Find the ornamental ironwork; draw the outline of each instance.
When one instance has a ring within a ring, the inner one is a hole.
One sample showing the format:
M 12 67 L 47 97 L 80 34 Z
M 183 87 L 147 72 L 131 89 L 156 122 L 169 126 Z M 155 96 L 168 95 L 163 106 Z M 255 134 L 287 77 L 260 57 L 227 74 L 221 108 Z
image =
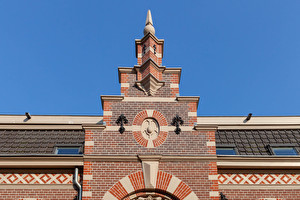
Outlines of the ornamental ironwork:
M 128 121 L 125 115 L 121 114 L 116 121 L 117 124 L 120 125 L 119 131 L 121 134 L 124 133 L 125 130 L 124 125 L 125 124 L 129 123 L 128 122 Z
M 179 115 L 176 115 L 173 119 L 171 124 L 172 126 L 176 126 L 176 128 L 174 132 L 177 134 L 180 134 L 181 130 L 179 126 L 182 125 L 183 125 L 184 121 L 182 119 Z
M 228 200 L 225 195 L 221 192 L 220 195 L 220 200 Z

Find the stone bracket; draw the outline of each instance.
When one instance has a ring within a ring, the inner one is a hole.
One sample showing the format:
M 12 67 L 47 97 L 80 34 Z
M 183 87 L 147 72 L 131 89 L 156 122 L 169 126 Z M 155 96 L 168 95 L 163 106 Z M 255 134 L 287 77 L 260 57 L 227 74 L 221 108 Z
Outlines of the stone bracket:
M 144 79 L 140 81 L 136 81 L 136 83 L 135 83 L 139 89 L 141 89 L 146 95 L 150 96 L 154 96 L 157 90 L 164 86 L 165 82 L 160 81 L 155 78 L 152 74 L 148 74 Z

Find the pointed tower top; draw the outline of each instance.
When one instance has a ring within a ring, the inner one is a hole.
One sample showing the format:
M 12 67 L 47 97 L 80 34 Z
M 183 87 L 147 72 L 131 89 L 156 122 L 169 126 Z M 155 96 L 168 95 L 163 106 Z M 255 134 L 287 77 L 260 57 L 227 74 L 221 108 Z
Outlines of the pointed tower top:
M 153 34 L 154 36 L 155 34 L 155 30 L 153 26 L 152 16 L 151 15 L 151 11 L 149 10 L 148 10 L 147 15 L 144 31 L 144 35 L 148 34 L 149 32 Z
M 148 9 L 146 21 L 145 25 L 148 25 L 149 24 L 153 25 L 152 16 L 151 15 L 151 11 L 149 10 Z

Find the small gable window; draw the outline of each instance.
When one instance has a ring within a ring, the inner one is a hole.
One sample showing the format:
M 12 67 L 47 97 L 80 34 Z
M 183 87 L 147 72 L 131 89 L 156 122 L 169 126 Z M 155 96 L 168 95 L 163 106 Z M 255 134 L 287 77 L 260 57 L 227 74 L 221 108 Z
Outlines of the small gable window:
M 64 155 L 75 155 L 82 154 L 82 146 L 56 146 L 55 149 L 55 154 Z
M 216 150 L 216 154 L 219 155 L 236 155 L 236 152 L 234 147 L 217 147 Z
M 298 155 L 298 154 L 295 148 L 293 147 L 271 147 L 272 151 L 274 155 L 279 155 L 280 157 L 280 155 L 284 156 L 285 155 L 289 155 L 293 156 L 294 155 Z

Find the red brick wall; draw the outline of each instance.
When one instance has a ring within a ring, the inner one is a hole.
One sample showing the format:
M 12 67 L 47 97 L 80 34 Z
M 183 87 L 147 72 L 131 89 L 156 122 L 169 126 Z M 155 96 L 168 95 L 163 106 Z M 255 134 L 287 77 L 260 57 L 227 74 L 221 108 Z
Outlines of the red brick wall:
M 112 156 L 129 155 L 133 156 L 142 155 L 149 155 L 202 156 L 215 155 L 215 146 L 211 145 L 207 146 L 207 142 L 214 142 L 214 131 L 201 131 L 193 130 L 194 125 L 197 121 L 197 101 L 175 101 L 175 97 L 179 94 L 179 89 L 176 84 L 179 84 L 180 77 L 177 71 L 167 71 L 163 72 L 152 64 L 145 63 L 142 68 L 128 72 L 121 71 L 120 77 L 122 85 L 121 90 L 125 97 L 169 98 L 166 103 L 165 100 L 159 101 L 141 101 L 141 98 L 136 101 L 113 101 L 105 100 L 103 103 L 104 114 L 103 119 L 107 126 L 104 130 L 98 130 L 94 129 L 86 130 L 86 141 L 93 141 L 93 145 L 85 147 L 85 155 L 108 155 Z M 192 162 L 188 161 L 180 161 L 163 162 L 159 163 L 158 169 L 178 178 L 183 182 L 181 187 L 173 192 L 180 199 L 185 199 L 183 191 L 192 191 L 197 195 L 199 199 L 219 199 L 218 196 L 210 197 L 211 192 L 218 192 L 218 180 L 214 179 L 209 179 L 209 176 L 217 177 L 217 168 L 216 161 L 206 160 Z M 108 190 L 112 187 L 111 191 L 119 198 L 122 191 L 115 191 L 118 185 L 114 186 L 119 181 L 126 176 L 143 170 L 140 162 L 121 162 L 86 160 L 84 163 L 84 175 L 87 175 L 93 179 L 83 181 L 84 194 L 88 194 L 83 199 L 101 199 Z M 133 130 L 133 126 L 141 126 L 142 122 L 145 118 L 146 110 L 153 110 L 153 113 L 159 113 L 160 118 L 154 114 L 150 117 L 156 119 L 160 126 L 166 128 L 159 133 L 167 132 L 167 138 L 157 146 L 153 143 L 155 148 L 146 148 L 146 145 L 137 142 L 136 132 L 142 132 L 139 130 Z M 153 97 L 146 96 L 144 92 L 135 85 L 136 81 L 146 77 L 150 73 L 160 81 L 164 81 L 165 85 L 157 91 Z M 172 119 L 178 114 L 184 121 L 181 134 L 177 135 L 174 132 L 175 127 L 171 125 Z M 122 134 L 118 133 L 116 121 L 121 114 L 124 114 L 128 120 L 128 124 L 125 125 L 126 131 Z M 162 46 L 158 44 L 150 37 L 137 47 L 139 53 L 141 54 L 144 42 L 147 48 L 156 44 L 157 48 L 157 53 L 162 53 Z M 162 61 L 149 50 L 142 58 L 137 60 L 139 64 L 146 61 L 150 56 L 160 66 Z M 135 118 L 140 112 L 145 117 L 141 119 Z
M 216 165 L 216 163 L 207 161 L 208 162 L 161 162 L 159 165 L 159 169 L 175 176 L 187 184 L 197 196 L 200 199 L 219 199 L 219 197 L 217 198 L 213 198 L 209 196 L 209 192 L 214 191 L 218 191 L 218 184 L 217 180 L 209 180 L 208 177 L 209 175 L 213 175 L 217 174 Z
M 121 179 L 126 176 L 132 173 L 139 171 L 141 171 L 141 163 L 137 162 L 101 162 L 93 161 L 91 162 L 85 162 L 85 165 L 84 174 L 89 174 L 93 176 L 93 179 L 88 181 L 84 181 L 83 191 L 92 191 L 92 197 L 84 197 L 83 200 L 92 199 L 98 200 L 102 198 L 107 191 L 116 183 Z
M 150 46 L 152 49 L 155 44 L 156 46 L 156 50 L 157 54 L 155 54 L 151 51 L 150 50 L 143 55 L 141 59 L 138 59 L 138 64 L 141 64 L 148 60 L 150 58 L 151 58 L 159 65 L 163 64 L 162 63 L 162 59 L 157 57 L 158 52 L 160 55 L 162 52 L 162 45 L 157 44 L 151 37 L 148 37 L 142 44 L 138 45 L 138 53 L 144 54 L 143 53 L 143 48 L 145 44 L 146 48 L 146 49 Z
M 71 200 L 75 199 L 75 198 L 77 194 L 76 190 L 70 189 L 9 189 L 1 190 L 0 188 L 0 200 L 22 200 L 28 198 L 34 198 L 29 200 Z
M 92 131 L 91 137 L 94 142 L 94 147 L 91 147 L 90 154 L 103 155 L 126 155 L 149 154 L 177 155 L 205 155 L 212 154 L 208 147 L 206 146 L 207 132 L 201 132 L 197 131 L 189 132 L 186 131 L 177 136 L 174 132 L 169 132 L 168 136 L 166 140 L 161 146 L 154 148 L 146 148 L 137 143 L 132 134 L 132 133 L 125 131 L 122 135 L 117 131 Z
M 220 199 L 218 198 L 213 198 L 209 196 L 209 191 L 217 191 L 217 181 L 208 180 L 208 175 L 211 175 L 211 172 L 216 173 L 216 169 L 212 169 L 211 166 L 216 164 L 208 161 L 204 162 L 163 162 L 159 163 L 159 170 L 170 174 L 177 177 L 182 181 L 201 199 Z M 142 172 L 142 167 L 140 162 L 102 162 L 94 161 L 89 163 L 90 171 L 86 174 L 93 174 L 93 179 L 89 181 L 85 181 L 84 191 L 92 191 L 92 197 L 84 197 L 84 200 L 101 199 L 107 191 L 111 189 L 119 181 L 126 176 L 138 172 Z M 115 191 L 115 194 L 118 194 L 118 191 Z
M 172 101 L 174 102 L 112 102 L 111 108 L 112 114 L 111 120 L 106 121 L 113 125 L 114 126 L 118 126 L 115 122 L 119 116 L 119 115 L 124 114 L 128 120 L 128 124 L 125 125 L 130 126 L 131 126 L 133 121 L 133 120 L 138 113 L 144 110 L 155 110 L 161 113 L 166 119 L 169 126 L 173 126 L 171 124 L 172 120 L 176 115 L 177 114 L 182 118 L 184 122 L 183 126 L 191 126 L 193 127 L 197 119 L 197 117 L 188 116 L 188 112 L 192 112 L 193 111 L 189 105 L 191 104 L 187 102 L 178 102 Z
M 32 198 L 36 199 L 51 200 L 55 199 L 62 200 L 69 200 L 74 199 L 77 195 L 77 191 L 74 189 L 50 189 L 53 186 L 58 187 L 67 185 L 69 188 L 73 188 L 73 177 L 74 169 L 1 169 L 0 172 L 2 178 L 0 181 L 3 187 L 0 186 L 0 200 L 5 199 L 10 200 Z M 17 185 L 17 189 L 13 189 L 14 185 Z M 12 189 L 3 189 L 4 187 L 7 188 L 8 186 Z M 43 187 L 40 189 L 35 189 L 39 187 L 39 185 Z M 26 187 L 26 189 L 21 189 L 22 187 Z M 34 189 L 30 189 L 33 185 Z M 44 182 L 41 185 L 40 181 Z M 48 187 L 49 185 L 49 189 L 44 189 Z
M 161 76 L 160 80 L 165 82 L 165 85 L 161 88 L 155 93 L 155 97 L 176 97 L 176 94 L 179 94 L 179 88 L 170 88 L 170 84 L 177 84 L 179 83 L 179 79 L 178 74 L 164 73 L 160 75 L 156 75 L 159 77 Z M 121 87 L 121 93 L 125 95 L 123 96 L 134 97 L 145 97 L 145 93 L 141 90 L 136 87 L 135 83 L 138 79 L 137 74 L 128 74 L 122 73 L 121 76 L 121 83 L 129 83 L 129 87 Z M 141 80 L 142 78 L 142 74 L 140 78 Z

